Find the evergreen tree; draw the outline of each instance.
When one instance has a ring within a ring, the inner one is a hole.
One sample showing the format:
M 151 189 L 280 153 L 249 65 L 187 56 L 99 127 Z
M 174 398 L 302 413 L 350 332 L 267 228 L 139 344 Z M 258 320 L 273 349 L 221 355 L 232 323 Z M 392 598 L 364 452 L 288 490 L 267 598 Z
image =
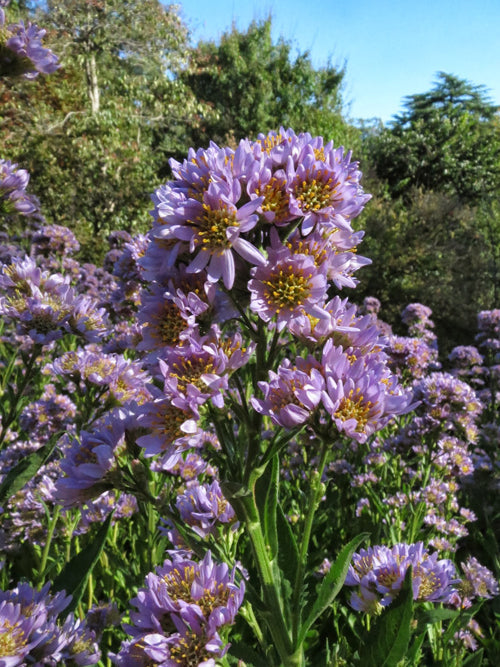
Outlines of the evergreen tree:
M 500 119 L 498 111 L 488 98 L 484 86 L 477 86 L 449 74 L 440 72 L 434 88 L 427 93 L 411 95 L 405 98 L 405 109 L 389 126 L 373 134 L 367 141 L 368 153 L 379 177 L 386 180 L 393 195 L 406 195 L 416 186 L 458 196 L 463 202 L 476 203 L 486 197 L 493 196 L 500 186 Z

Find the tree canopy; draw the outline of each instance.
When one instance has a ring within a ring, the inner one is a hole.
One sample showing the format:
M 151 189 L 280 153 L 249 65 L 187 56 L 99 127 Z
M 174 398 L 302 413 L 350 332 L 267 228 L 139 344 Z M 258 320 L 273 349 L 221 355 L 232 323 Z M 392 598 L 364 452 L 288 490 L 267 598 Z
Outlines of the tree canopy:
M 453 75 L 440 72 L 433 89 L 426 93 L 411 95 L 405 98 L 404 111 L 395 117 L 394 121 L 380 131 L 373 134 L 368 141 L 369 160 L 373 163 L 378 176 L 387 181 L 393 195 L 406 195 L 415 187 L 421 187 L 458 196 L 464 202 L 475 203 L 495 192 L 499 188 L 500 160 L 500 119 L 497 108 L 491 104 L 484 86 L 474 85 Z
M 252 23 L 244 33 L 234 28 L 221 37 L 220 42 L 201 42 L 190 50 L 188 67 L 181 72 L 180 78 L 193 92 L 196 98 L 210 107 L 212 113 L 203 118 L 198 129 L 192 133 L 192 145 L 207 145 L 210 140 L 222 143 L 256 135 L 281 126 L 291 127 L 297 132 L 305 131 L 322 135 L 327 139 L 334 139 L 337 144 L 357 139 L 357 132 L 343 120 L 341 91 L 345 70 L 329 64 L 316 70 L 308 52 L 292 55 L 292 44 L 282 38 L 273 44 L 271 31 L 272 25 L 271 19 Z

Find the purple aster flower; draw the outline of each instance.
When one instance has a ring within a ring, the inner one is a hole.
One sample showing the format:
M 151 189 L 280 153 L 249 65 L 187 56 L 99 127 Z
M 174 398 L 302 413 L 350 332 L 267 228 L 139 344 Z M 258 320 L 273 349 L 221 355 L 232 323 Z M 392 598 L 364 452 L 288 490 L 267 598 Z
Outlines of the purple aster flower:
M 260 266 L 252 270 L 252 279 L 247 283 L 251 294 L 250 308 L 259 315 L 262 320 L 269 323 L 275 317 L 278 331 L 282 330 L 296 318 L 305 314 L 318 318 L 327 318 L 322 307 L 327 293 L 327 282 L 324 268 L 318 267 L 311 256 L 294 254 L 286 247 L 275 244 L 268 252 L 268 260 L 265 266 Z
M 177 496 L 176 505 L 183 522 L 192 527 L 197 534 L 204 538 L 216 533 L 217 524 L 221 523 L 225 524 L 234 522 L 235 518 L 234 510 L 222 494 L 218 481 L 214 480 L 211 484 L 203 484 L 189 487 L 184 492 Z
M 430 308 L 419 303 L 413 303 L 406 306 L 401 315 L 402 322 L 408 327 L 409 335 L 412 337 L 423 338 L 426 342 L 431 343 L 437 338 L 431 330 L 434 326 L 434 322 L 430 318 L 432 311 Z
M 235 570 L 230 570 L 225 563 L 218 564 L 213 562 L 211 554 L 209 550 L 203 559 L 198 563 L 177 552 L 172 552 L 170 560 L 166 560 L 162 566 L 156 569 L 156 574 L 150 573 L 146 578 L 146 588 L 140 589 L 138 596 L 130 602 L 139 610 L 130 614 L 134 626 L 126 626 L 127 630 L 135 636 L 146 630 L 161 632 L 165 614 L 178 616 L 185 607 L 191 605 L 203 614 L 205 623 L 216 628 L 233 623 L 243 599 L 245 587 L 242 581 L 238 586 L 235 582 Z
M 219 628 L 232 624 L 243 600 L 244 584 L 236 585 L 234 576 L 236 571 L 230 571 L 226 564 L 215 564 L 209 551 L 199 564 L 178 552 L 173 552 L 171 559 L 164 562 L 163 566 L 146 576 L 145 583 L 131 603 L 137 610 L 130 613 L 132 624 L 123 627 L 134 638 L 132 642 L 125 642 L 119 654 L 115 658 L 115 665 L 149 665 L 151 662 L 141 662 L 144 653 L 157 664 L 183 664 L 186 655 L 192 656 L 194 664 L 215 665 L 214 658 L 223 656 L 227 650 L 218 633 Z M 134 658 L 127 662 L 122 660 L 124 654 Z
M 113 513 L 111 524 L 114 525 L 122 519 L 129 518 L 139 510 L 135 496 L 115 491 L 106 491 L 93 500 L 87 500 L 85 506 L 80 509 L 81 515 L 80 520 L 74 532 L 75 535 L 85 534 L 93 524 L 99 523 L 103 523 L 109 514 Z
M 60 66 L 56 55 L 49 49 L 42 45 L 42 39 L 46 33 L 46 29 L 41 29 L 35 24 L 28 22 L 27 27 L 22 20 L 16 24 L 5 25 L 5 16 L 2 10 L 0 14 L 0 75 L 23 75 L 27 78 L 33 79 L 40 73 L 49 74 L 55 72 Z
M 24 660 L 33 648 L 43 640 L 41 636 L 34 636 L 38 628 L 43 624 L 44 620 L 41 616 L 37 616 L 27 617 L 22 614 L 21 606 L 5 600 L 0 601 L 0 662 L 7 667 L 16 667 L 17 665 L 26 664 Z
M 345 349 L 352 348 L 357 350 L 358 354 L 364 354 L 382 345 L 382 342 L 379 331 L 369 316 L 358 317 L 356 306 L 348 303 L 347 299 L 342 300 L 337 296 L 325 304 L 323 309 L 325 314 L 321 319 L 306 315 L 301 316 L 293 320 L 289 326 L 289 330 L 300 340 L 310 347 L 317 348 L 323 345 L 330 337 L 337 346 L 341 346 Z
M 53 259 L 52 255 L 56 255 L 58 263 L 65 256 L 74 254 L 79 251 L 80 245 L 74 234 L 69 228 L 58 225 L 45 225 L 33 235 L 31 255 L 37 258 L 44 257 L 46 260 Z
M 199 416 L 185 400 L 183 404 L 178 400 L 176 405 L 160 391 L 156 392 L 152 388 L 153 400 L 144 404 L 138 408 L 137 413 L 138 425 L 149 430 L 149 433 L 138 438 L 136 443 L 145 449 L 145 457 L 153 457 L 161 453 L 164 465 L 168 468 L 178 464 L 182 452 L 194 447 L 203 446 L 200 439 L 201 431 L 198 425 Z
M 47 384 L 41 398 L 27 406 L 20 415 L 20 426 L 25 432 L 30 434 L 30 439 L 37 439 L 45 443 L 53 434 L 59 431 L 72 431 L 76 414 L 76 407 L 70 398 L 58 392 L 53 384 Z
M 151 293 L 142 295 L 142 306 L 138 314 L 138 321 L 143 325 L 142 332 L 142 340 L 139 344 L 138 349 L 150 351 L 162 349 L 167 346 L 174 346 L 180 343 L 182 333 L 195 325 L 195 316 L 182 310 L 172 297 L 163 288 L 155 287 Z M 201 302 L 201 307 L 197 309 L 199 315 L 207 307 Z
M 495 578 L 490 570 L 484 566 L 473 556 L 469 556 L 465 563 L 460 563 L 464 576 L 458 588 L 458 592 L 460 597 L 460 607 L 468 607 L 476 597 L 489 599 L 500 594 L 500 590 L 498 582 Z
M 284 360 L 276 373 L 269 371 L 269 382 L 258 382 L 259 387 L 265 396 L 262 400 L 252 396 L 251 403 L 257 412 L 270 416 L 274 423 L 285 428 L 289 429 L 306 422 L 320 403 L 325 384 L 324 379 L 318 369 L 314 367 L 314 359 L 307 369 L 307 359 L 303 369 L 293 365 L 288 360 Z M 300 364 L 299 359 L 295 362 Z
M 399 386 L 395 377 L 391 375 L 385 362 L 385 357 L 379 353 L 373 353 L 357 357 L 352 354 L 352 349 L 344 350 L 340 347 L 336 347 L 330 338 L 324 346 L 322 357 L 322 372 L 325 378 L 325 389 L 322 394 L 322 404 L 331 417 L 337 429 L 358 442 L 365 442 L 369 435 L 386 425 L 394 416 L 407 413 L 414 407 L 411 393 L 405 391 Z
M 289 184 L 286 173 L 283 169 L 273 170 L 272 157 L 258 161 L 254 161 L 249 170 L 247 180 L 247 192 L 252 200 L 260 199 L 261 201 L 258 211 L 266 221 L 278 227 L 285 226 L 297 216 L 289 211 L 290 195 L 288 189 Z
M 217 334 L 203 337 L 192 336 L 181 346 L 169 350 L 165 355 L 165 361 L 159 359 L 159 368 L 164 380 L 164 389 L 167 395 L 171 397 L 175 406 L 180 399 L 182 407 L 188 403 L 195 412 L 205 402 L 210 399 L 216 407 L 222 408 L 224 404 L 223 392 L 227 390 L 229 373 L 237 367 L 237 359 L 243 364 L 250 354 L 241 354 L 241 339 L 236 341 L 236 348 L 232 348 L 229 339 L 224 346 L 217 345 Z
M 259 217 L 254 213 L 262 201 L 257 199 L 237 208 L 235 204 L 241 196 L 241 187 L 236 180 L 231 185 L 222 182 L 217 184 L 212 183 L 204 194 L 202 202 L 190 198 L 168 218 L 168 224 L 162 228 L 160 238 L 167 235 L 189 244 L 189 252 L 196 255 L 187 268 L 188 272 L 197 273 L 207 268 L 207 279 L 211 282 L 216 282 L 222 279 L 227 290 L 233 286 L 235 275 L 235 262 L 233 250 L 252 265 L 266 262 L 258 249 L 242 236 L 256 225 Z
M 58 274 L 49 275 L 46 271 L 41 271 L 29 257 L 23 260 L 14 259 L 12 264 L 1 266 L 0 285 L 5 291 L 5 296 L 0 297 L 0 313 L 17 323 L 17 332 L 21 335 L 27 335 L 36 343 L 47 344 L 62 337 L 65 332 L 79 334 L 89 340 L 97 339 L 105 333 L 104 309 L 97 309 L 97 305 L 92 299 L 82 296 L 77 296 L 69 284 L 69 278 Z
M 431 367 L 434 371 L 439 365 L 437 361 L 438 355 L 437 350 L 429 345 L 426 340 L 420 337 L 405 337 L 392 335 L 385 339 L 385 350 L 389 357 L 389 365 L 392 371 L 401 378 L 406 379 L 419 379 L 423 377 Z
M 392 547 L 376 546 L 361 550 L 354 555 L 344 585 L 358 587 L 351 599 L 351 607 L 370 613 L 379 613 L 394 600 L 402 586 L 408 568 L 412 565 L 413 571 L 412 579 L 413 597 L 415 601 L 449 601 L 457 582 L 455 566 L 449 559 L 438 560 L 437 552 L 431 554 L 424 548 L 423 542 L 413 544 L 398 543 Z
M 87 665 L 96 664 L 101 656 L 93 634 L 87 627 L 85 622 L 74 619 L 70 614 L 61 625 L 58 618 L 72 598 L 61 591 L 52 596 L 49 592 L 50 584 L 46 584 L 39 592 L 26 583 L 21 583 L 14 590 L 0 591 L 0 663 L 10 666 L 30 664 L 61 664 L 67 661 L 77 665 Z
M 62 445 L 64 456 L 60 463 L 60 467 L 65 476 L 60 478 L 56 484 L 56 498 L 66 507 L 77 506 L 88 500 L 95 498 L 105 491 L 115 488 L 120 479 L 120 474 L 118 466 L 118 458 L 126 449 L 125 434 L 127 426 L 132 416 L 116 411 L 107 415 L 99 424 L 95 424 L 93 428 L 100 429 L 93 432 L 82 431 L 79 438 L 64 436 L 62 440 Z
M 139 362 L 130 361 L 120 354 L 106 354 L 95 350 L 92 345 L 75 351 L 70 351 L 55 359 L 45 367 L 45 372 L 49 373 L 54 376 L 69 379 L 78 384 L 80 391 L 85 394 L 94 387 L 98 387 L 101 394 L 100 398 L 104 404 L 113 405 L 134 402 L 140 404 L 150 400 L 149 383 L 151 378 L 143 369 Z
M 322 146 L 318 149 L 308 144 L 301 152 L 296 166 L 292 157 L 288 158 L 286 168 L 287 178 L 290 183 L 290 209 L 293 214 L 304 217 L 301 227 L 304 234 L 310 233 L 318 223 L 351 231 L 349 221 L 360 213 L 370 196 L 364 194 L 358 182 L 360 174 L 355 165 L 350 165 L 350 154 L 339 159 L 339 154 L 331 152 L 328 158 Z
M 431 433 L 446 432 L 465 441 L 475 442 L 477 438 L 477 427 L 475 423 L 482 411 L 483 407 L 473 389 L 467 384 L 449 374 L 437 372 L 431 374 L 414 384 L 414 399 L 420 403 L 417 412 L 419 421 L 415 423 L 415 431 Z
M 373 315 L 377 316 L 381 308 L 381 304 L 379 300 L 375 297 L 365 297 L 363 302 L 363 306 L 359 310 L 364 314 Z

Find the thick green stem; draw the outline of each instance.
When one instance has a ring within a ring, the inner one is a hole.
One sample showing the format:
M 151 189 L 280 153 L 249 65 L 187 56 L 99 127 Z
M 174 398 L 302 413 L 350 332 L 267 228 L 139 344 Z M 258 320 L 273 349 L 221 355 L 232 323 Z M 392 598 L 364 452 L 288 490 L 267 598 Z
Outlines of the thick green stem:
M 298 564 L 294 587 L 292 600 L 293 620 L 292 634 L 294 645 L 297 641 L 300 628 L 301 617 L 300 602 L 301 594 L 304 583 L 304 577 L 307 564 L 309 545 L 315 514 L 320 502 L 324 489 L 321 481 L 326 463 L 328 451 L 328 445 L 325 439 L 322 444 L 319 464 L 314 481 L 311 485 L 311 489 L 309 497 L 309 504 L 302 532 L 302 537 L 300 545 Z
M 289 662 L 293 650 L 288 629 L 285 622 L 279 589 L 279 583 L 273 571 L 273 567 L 268 555 L 268 549 L 262 529 L 258 511 L 253 494 L 230 500 L 237 511 L 240 520 L 244 523 L 251 543 L 263 592 L 264 602 L 267 609 L 265 619 L 270 631 L 277 651 L 280 657 L 282 665 L 297 665 L 302 663 Z

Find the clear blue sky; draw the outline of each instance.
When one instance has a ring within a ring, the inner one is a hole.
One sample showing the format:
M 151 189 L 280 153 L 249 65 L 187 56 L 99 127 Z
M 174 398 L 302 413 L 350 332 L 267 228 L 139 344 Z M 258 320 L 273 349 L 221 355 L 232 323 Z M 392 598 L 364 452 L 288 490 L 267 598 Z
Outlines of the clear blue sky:
M 292 43 L 294 56 L 298 51 L 309 50 L 315 67 L 325 66 L 329 57 L 334 65 L 346 65 L 344 96 L 348 116 L 352 119 L 378 117 L 385 123 L 401 110 L 403 96 L 429 91 L 439 70 L 487 87 L 492 101 L 500 106 L 500 0 L 355 0 L 351 1 L 325 0 L 176 0 L 181 7 L 181 14 L 191 30 L 194 44 L 201 39 L 218 39 L 234 22 L 239 30 L 245 30 L 253 19 L 262 20 L 270 14 L 273 20 L 273 34 L 275 41 L 280 35 Z

